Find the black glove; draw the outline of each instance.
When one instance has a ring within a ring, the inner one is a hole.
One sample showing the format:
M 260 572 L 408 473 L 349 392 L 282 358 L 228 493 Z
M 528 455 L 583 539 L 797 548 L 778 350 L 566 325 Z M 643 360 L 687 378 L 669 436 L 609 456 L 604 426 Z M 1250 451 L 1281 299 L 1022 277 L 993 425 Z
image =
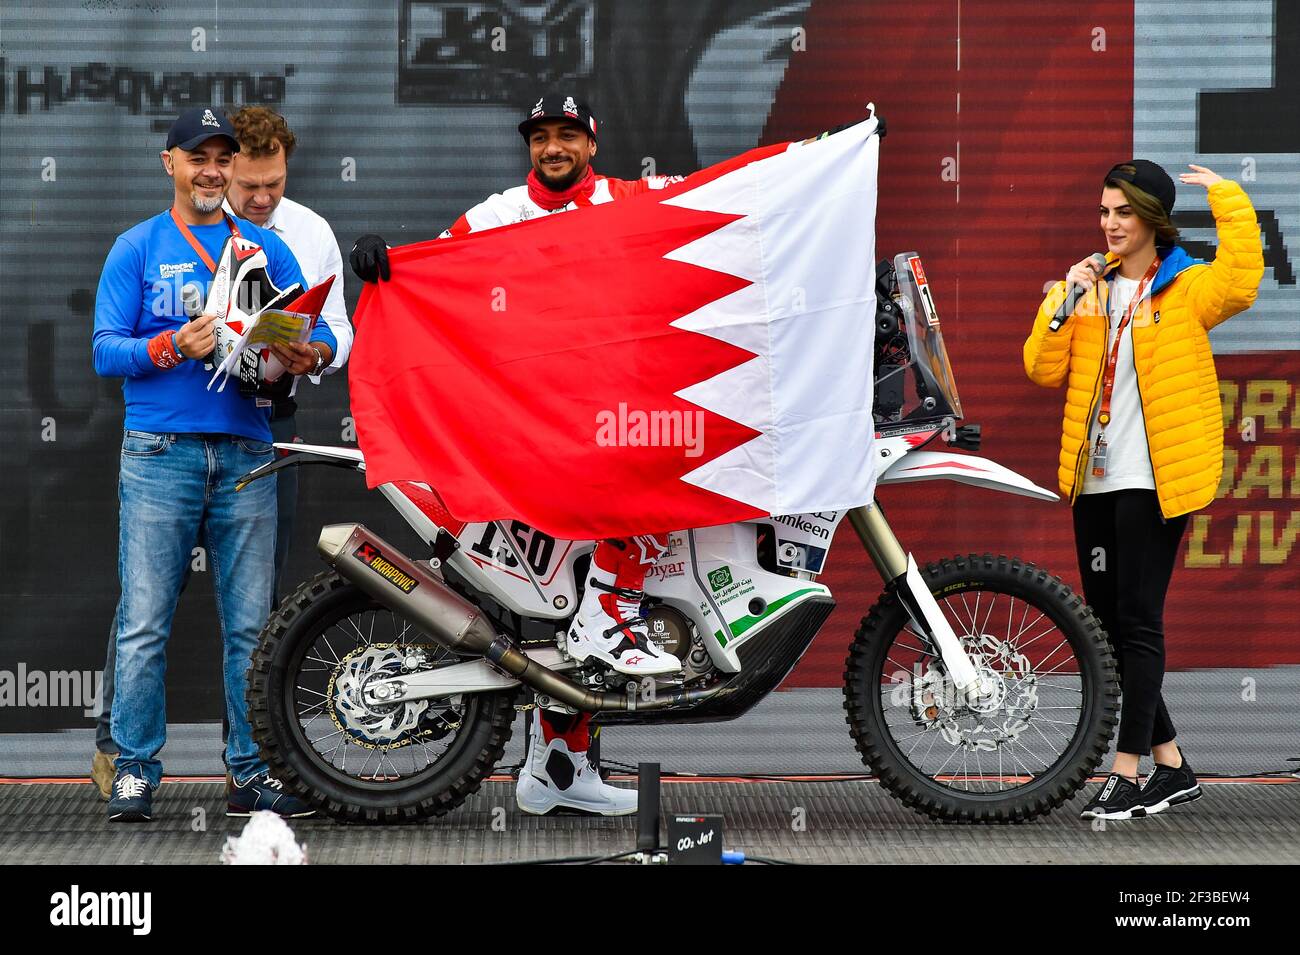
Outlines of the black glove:
M 390 268 L 387 252 L 387 244 L 381 236 L 374 234 L 366 234 L 356 240 L 350 254 L 350 264 L 354 274 L 364 282 L 376 283 L 381 278 L 385 281 L 390 280 Z
M 848 123 L 839 124 L 815 137 L 820 139 L 850 128 L 861 122 L 864 122 L 873 117 L 867 117 L 867 118 Z M 882 140 L 887 134 L 887 130 L 885 118 L 877 113 L 871 114 L 878 120 L 878 127 L 877 134 Z

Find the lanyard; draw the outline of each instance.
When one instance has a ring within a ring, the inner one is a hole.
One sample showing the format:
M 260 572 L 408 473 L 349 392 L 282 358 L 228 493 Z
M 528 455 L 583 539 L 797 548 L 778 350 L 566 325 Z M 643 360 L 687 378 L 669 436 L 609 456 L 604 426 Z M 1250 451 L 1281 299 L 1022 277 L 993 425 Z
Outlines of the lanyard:
M 174 222 L 183 236 L 213 274 L 217 272 L 217 265 L 207 251 L 198 241 L 188 226 L 179 215 L 173 205 L 170 213 Z M 232 235 L 239 236 L 240 232 L 234 221 L 228 213 L 223 213 L 226 222 Z
M 1114 342 L 1107 361 L 1098 423 L 1103 430 L 1110 421 L 1110 405 L 1115 379 L 1120 343 L 1122 335 L 1143 295 L 1145 290 L 1157 271 L 1160 264 L 1158 257 L 1151 264 L 1137 288 L 1117 329 Z

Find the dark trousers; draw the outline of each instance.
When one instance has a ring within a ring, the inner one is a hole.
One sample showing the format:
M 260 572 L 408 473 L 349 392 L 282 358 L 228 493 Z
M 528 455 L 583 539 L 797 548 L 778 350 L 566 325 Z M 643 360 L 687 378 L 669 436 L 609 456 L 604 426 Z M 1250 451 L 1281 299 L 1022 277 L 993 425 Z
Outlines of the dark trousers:
M 278 606 L 281 595 L 280 588 L 282 573 L 288 554 L 298 489 L 297 468 L 286 468 L 277 473 L 274 478 L 277 482 L 277 520 L 275 550 L 275 577 L 273 591 L 273 605 Z M 111 735 L 111 715 L 114 692 L 114 677 L 116 662 L 116 611 L 109 628 L 105 665 L 102 681 L 102 709 L 96 723 L 96 747 L 101 752 L 115 754 L 119 750 Z M 293 415 L 270 421 L 274 442 L 290 442 L 296 439 L 296 419 Z M 190 581 L 190 572 L 187 568 L 180 588 L 182 594 Z M 223 717 L 223 742 L 228 732 L 228 720 Z
M 277 485 L 277 521 L 275 551 L 275 577 L 273 585 L 273 606 L 277 608 L 283 595 L 281 588 L 283 583 L 282 577 L 289 553 L 298 495 L 298 468 L 293 467 L 280 470 L 276 475 Z M 297 442 L 296 414 L 280 418 L 273 418 L 270 423 L 274 442 L 279 443 Z
M 1078 496 L 1073 509 L 1076 549 L 1085 598 L 1108 633 L 1116 655 L 1123 696 L 1117 751 L 1148 756 L 1152 747 L 1174 740 L 1176 733 L 1161 693 L 1166 658 L 1162 614 L 1169 584 L 1189 515 L 1163 520 L 1155 491 L 1136 489 Z

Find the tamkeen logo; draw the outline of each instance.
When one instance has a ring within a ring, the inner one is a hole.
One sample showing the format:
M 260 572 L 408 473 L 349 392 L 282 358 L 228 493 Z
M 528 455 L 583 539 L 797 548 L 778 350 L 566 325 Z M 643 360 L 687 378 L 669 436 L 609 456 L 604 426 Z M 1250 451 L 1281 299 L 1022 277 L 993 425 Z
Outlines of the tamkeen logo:
M 832 525 L 828 523 L 819 523 L 809 519 L 810 515 L 801 515 L 788 515 L 776 516 L 772 520 L 803 532 L 824 539 L 829 539 Z M 823 521 L 827 520 L 820 515 L 820 514 L 810 516 Z
M 410 594 L 418 585 L 418 581 L 389 562 L 376 547 L 368 543 L 362 543 L 353 554 L 373 571 L 406 594 Z

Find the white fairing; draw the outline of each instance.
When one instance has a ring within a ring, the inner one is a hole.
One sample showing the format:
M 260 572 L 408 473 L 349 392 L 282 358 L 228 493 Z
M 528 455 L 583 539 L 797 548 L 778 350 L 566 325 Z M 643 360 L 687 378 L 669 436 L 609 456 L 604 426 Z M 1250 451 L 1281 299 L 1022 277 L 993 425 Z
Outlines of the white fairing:
M 1057 494 L 1039 486 L 1021 475 L 988 459 L 968 454 L 945 451 L 910 451 L 904 446 L 881 459 L 882 472 L 879 479 L 879 484 L 894 484 L 944 479 L 1046 501 L 1055 501 L 1059 499 Z M 880 451 L 890 451 L 882 440 Z
M 647 575 L 644 589 L 649 598 L 660 600 L 683 613 L 694 625 L 715 665 L 725 673 L 739 670 L 736 649 L 768 623 L 813 596 L 829 596 L 829 589 L 812 581 L 764 571 L 757 563 L 757 534 L 764 532 L 759 523 L 741 523 L 670 534 L 669 549 Z M 575 563 L 592 552 L 595 543 L 557 540 L 518 522 L 467 525 L 457 537 L 460 547 L 447 562 L 472 585 L 509 609 L 529 618 L 554 619 L 559 629 L 574 610 L 578 590 Z
M 808 560 L 823 561 L 842 512 L 765 519 L 669 534 L 669 549 L 646 576 L 646 595 L 679 610 L 691 621 L 716 667 L 724 672 L 736 672 L 741 667 L 735 650 L 773 621 L 813 597 L 829 597 L 830 589 L 813 581 L 810 569 L 796 575 L 766 572 L 757 561 L 759 534 L 775 533 L 775 546 L 786 544 L 787 567 Z M 461 525 L 455 536 L 458 546 L 446 563 L 472 586 L 506 608 L 529 618 L 555 620 L 559 630 L 575 610 L 578 591 L 575 563 L 594 549 L 594 542 L 559 540 L 515 520 Z M 400 486 L 385 483 L 379 489 L 417 533 L 432 545 L 441 529 L 434 513 L 418 499 L 427 485 Z
M 645 590 L 648 598 L 657 598 L 683 612 L 692 621 L 715 665 L 724 672 L 738 672 L 741 666 L 735 652 L 744 643 L 788 611 L 815 597 L 830 597 L 830 589 L 814 581 L 765 571 L 757 562 L 757 538 L 763 522 L 744 522 L 671 534 L 669 550 L 646 579 Z
M 365 467 L 363 454 L 359 448 L 323 446 L 293 442 L 276 442 L 273 446 L 278 449 L 290 452 L 306 452 L 325 457 L 329 457 L 354 463 L 359 471 L 364 471 Z

